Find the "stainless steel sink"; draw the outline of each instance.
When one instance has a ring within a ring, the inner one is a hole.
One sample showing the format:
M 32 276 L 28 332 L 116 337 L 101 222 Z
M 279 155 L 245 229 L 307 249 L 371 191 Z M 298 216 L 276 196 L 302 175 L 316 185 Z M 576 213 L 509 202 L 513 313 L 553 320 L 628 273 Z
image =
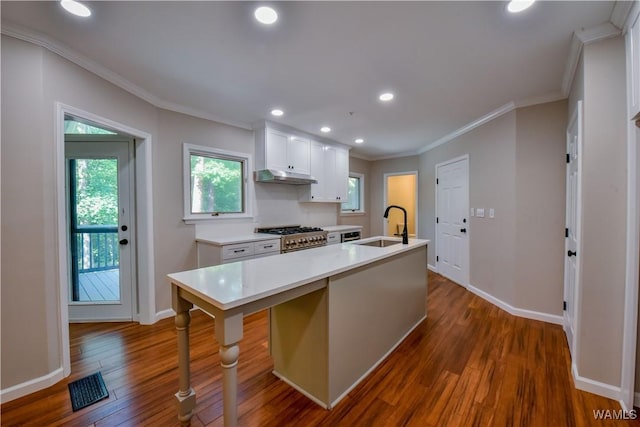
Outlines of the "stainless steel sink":
M 364 246 L 381 247 L 386 247 L 394 245 L 399 244 L 402 242 L 397 240 L 380 239 L 362 243 L 356 243 Z

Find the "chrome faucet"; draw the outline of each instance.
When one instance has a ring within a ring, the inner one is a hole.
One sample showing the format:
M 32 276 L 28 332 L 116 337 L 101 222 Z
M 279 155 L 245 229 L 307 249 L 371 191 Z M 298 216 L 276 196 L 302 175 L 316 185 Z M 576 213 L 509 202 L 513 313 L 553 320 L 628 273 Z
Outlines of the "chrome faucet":
M 389 210 L 392 208 L 396 208 L 402 210 L 404 214 L 404 228 L 402 234 L 402 244 L 408 244 L 408 240 L 407 219 L 407 213 L 405 209 L 403 207 L 395 205 L 391 205 L 386 208 L 386 209 L 384 213 L 384 218 L 388 218 Z

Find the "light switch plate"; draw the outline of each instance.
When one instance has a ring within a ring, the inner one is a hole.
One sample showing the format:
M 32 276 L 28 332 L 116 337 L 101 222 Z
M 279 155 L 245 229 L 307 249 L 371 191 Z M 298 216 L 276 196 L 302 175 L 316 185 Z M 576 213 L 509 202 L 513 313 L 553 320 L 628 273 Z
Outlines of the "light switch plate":
M 473 217 L 475 216 L 475 212 L 474 208 L 470 208 L 470 216 Z
M 489 211 L 489 216 L 490 218 L 494 218 L 495 216 L 495 212 L 493 208 L 490 208 Z
M 484 218 L 484 208 L 476 208 L 476 217 Z

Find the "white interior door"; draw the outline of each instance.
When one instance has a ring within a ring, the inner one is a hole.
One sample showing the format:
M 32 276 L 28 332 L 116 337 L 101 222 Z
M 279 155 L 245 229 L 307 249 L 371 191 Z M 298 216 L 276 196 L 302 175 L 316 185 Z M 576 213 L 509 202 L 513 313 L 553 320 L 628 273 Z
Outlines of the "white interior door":
M 133 319 L 134 305 L 135 236 L 131 210 L 134 206 L 132 179 L 132 143 L 116 136 L 97 136 L 70 137 L 65 143 L 65 151 L 67 171 L 67 213 L 69 260 L 69 321 L 124 321 Z
M 580 218 L 580 173 L 581 143 L 582 103 L 578 102 L 575 113 L 572 117 L 567 130 L 567 157 L 566 180 L 566 214 L 565 247 L 564 290 L 564 327 L 571 354 L 575 360 L 576 305 L 579 288 L 579 258 Z
M 468 158 L 465 157 L 436 166 L 436 198 L 437 202 L 436 217 L 436 261 L 437 271 L 444 276 L 461 285 L 467 286 L 469 281 L 469 239 L 468 235 L 469 225 L 467 217 L 469 211 L 468 190 Z

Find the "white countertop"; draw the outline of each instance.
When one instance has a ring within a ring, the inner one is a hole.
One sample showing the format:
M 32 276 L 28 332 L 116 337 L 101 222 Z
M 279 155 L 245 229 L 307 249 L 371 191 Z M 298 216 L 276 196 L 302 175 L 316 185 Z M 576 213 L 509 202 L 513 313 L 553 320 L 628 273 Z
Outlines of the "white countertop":
M 250 233 L 245 235 L 229 236 L 216 236 L 202 235 L 196 236 L 196 242 L 202 242 L 218 246 L 235 244 L 275 239 L 280 239 L 279 235 L 270 234 L 262 233 Z
M 357 244 L 382 238 L 378 236 L 358 241 L 327 246 L 260 258 L 169 274 L 170 281 L 198 296 L 221 310 L 226 310 L 244 305 L 294 288 L 404 252 L 427 245 L 430 240 L 410 239 L 408 245 L 398 244 L 383 248 L 364 246 Z M 385 237 L 384 239 L 401 240 L 393 238 Z
M 363 227 L 362 226 L 354 225 L 337 225 L 333 226 L 323 226 L 321 227 L 324 231 L 333 232 L 356 231 L 360 231 Z
M 275 239 L 279 239 L 281 236 L 272 234 L 260 233 L 250 233 L 232 236 L 226 236 L 212 235 L 205 233 L 203 233 L 196 236 L 196 241 L 219 246 L 252 242 Z M 324 231 L 333 232 L 357 231 L 362 229 L 362 226 L 352 225 L 336 225 L 334 226 L 325 226 L 321 227 Z

